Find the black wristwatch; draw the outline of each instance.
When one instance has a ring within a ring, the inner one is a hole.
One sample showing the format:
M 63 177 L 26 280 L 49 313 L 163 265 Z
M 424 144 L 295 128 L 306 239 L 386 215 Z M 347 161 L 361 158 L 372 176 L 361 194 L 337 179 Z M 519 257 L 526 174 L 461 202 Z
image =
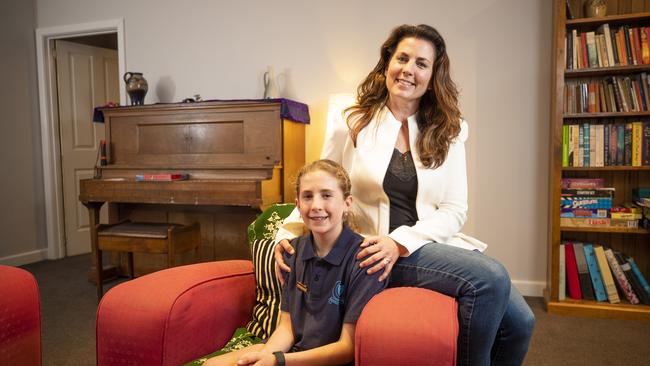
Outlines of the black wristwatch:
M 278 366 L 286 366 L 285 357 L 284 353 L 280 351 L 278 351 L 273 353 L 274 357 L 275 356 Z

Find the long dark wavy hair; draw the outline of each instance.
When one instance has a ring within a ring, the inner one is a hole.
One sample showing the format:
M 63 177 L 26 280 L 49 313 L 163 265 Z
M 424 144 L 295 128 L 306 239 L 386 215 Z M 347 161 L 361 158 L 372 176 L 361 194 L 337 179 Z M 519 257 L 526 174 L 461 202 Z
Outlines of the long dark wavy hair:
M 417 123 L 420 134 L 416 143 L 418 154 L 422 163 L 428 167 L 438 168 L 445 161 L 451 142 L 460 134 L 460 120 L 461 116 L 458 106 L 458 91 L 456 85 L 451 79 L 449 61 L 444 40 L 437 30 L 427 25 L 402 25 L 395 28 L 380 49 L 380 59 L 374 68 L 357 88 L 357 103 L 344 111 L 349 112 L 347 122 L 352 140 L 356 147 L 356 139 L 361 130 L 369 124 L 371 120 L 386 103 L 389 97 L 386 82 L 385 73 L 400 41 L 406 38 L 415 38 L 429 41 L 435 48 L 435 57 L 430 87 L 421 98 L 417 118 Z

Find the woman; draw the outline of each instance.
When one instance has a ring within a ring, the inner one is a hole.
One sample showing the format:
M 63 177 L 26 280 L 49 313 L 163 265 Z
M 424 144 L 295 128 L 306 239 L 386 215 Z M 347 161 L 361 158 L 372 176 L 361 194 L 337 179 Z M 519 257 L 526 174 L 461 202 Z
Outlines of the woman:
M 444 41 L 436 30 L 426 25 L 396 27 L 382 46 L 378 63 L 358 88 L 357 103 L 329 125 L 321 157 L 340 162 L 350 173 L 357 210 L 354 214 L 367 220 L 366 226 L 360 225 L 360 232 L 374 235 L 365 237 L 359 257 L 370 275 L 384 268 L 380 281 L 390 277 L 389 286 L 415 286 L 431 289 L 457 298 L 459 305 L 459 329 L 457 361 L 459 365 L 521 365 L 526 354 L 534 325 L 534 316 L 521 295 L 512 285 L 506 270 L 495 260 L 481 253 L 486 245 L 459 232 L 466 219 L 467 205 L 467 185 L 464 143 L 468 128 L 458 109 L 457 89 L 450 77 L 449 62 Z M 275 257 L 280 268 L 286 271 L 281 252 L 292 252 L 287 239 L 299 234 L 298 215 L 291 215 L 278 233 Z

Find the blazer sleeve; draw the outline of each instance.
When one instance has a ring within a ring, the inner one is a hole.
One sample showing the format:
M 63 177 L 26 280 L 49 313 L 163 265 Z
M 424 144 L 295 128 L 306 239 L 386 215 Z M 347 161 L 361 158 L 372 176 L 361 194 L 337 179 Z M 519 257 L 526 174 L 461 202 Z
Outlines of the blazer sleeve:
M 389 234 L 392 239 L 401 244 L 407 249 L 409 254 L 415 251 L 425 244 L 431 242 L 448 243 L 455 235 L 459 233 L 467 218 L 467 188 L 466 157 L 464 143 L 468 136 L 468 127 L 466 121 L 461 121 L 461 133 L 451 145 L 445 163 L 444 178 L 445 182 L 441 198 L 431 212 L 425 217 L 420 217 L 414 226 L 402 226 L 397 228 Z M 421 204 L 432 204 L 425 199 Z
M 346 142 L 349 137 L 349 129 L 344 115 L 344 111 L 342 108 L 341 110 L 331 113 L 328 117 L 324 142 L 322 149 L 320 158 L 332 160 L 340 164 L 342 164 L 344 149 Z

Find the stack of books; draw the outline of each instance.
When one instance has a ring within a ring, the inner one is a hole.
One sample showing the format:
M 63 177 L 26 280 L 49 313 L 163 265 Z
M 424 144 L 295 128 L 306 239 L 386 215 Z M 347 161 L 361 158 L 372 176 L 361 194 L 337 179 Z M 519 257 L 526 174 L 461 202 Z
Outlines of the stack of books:
M 560 246 L 560 291 L 559 296 L 560 300 L 565 300 L 567 296 L 572 299 L 579 300 L 590 300 L 602 302 L 620 303 L 622 298 L 631 304 L 641 304 L 650 305 L 650 286 L 638 267 L 633 258 L 627 256 L 623 253 L 596 244 L 579 242 L 563 241 Z
M 599 228 L 638 228 L 644 221 L 644 208 L 640 204 L 639 194 L 650 194 L 650 189 L 638 188 L 634 190 L 634 198 L 637 203 L 625 203 L 621 205 L 613 206 L 613 200 L 615 192 L 614 188 L 604 186 L 604 180 L 600 178 L 590 179 L 566 178 L 562 180 L 560 223 L 562 227 Z
M 604 187 L 604 179 L 586 179 L 564 178 L 562 182 L 561 200 L 560 204 L 561 210 L 560 217 L 561 225 L 568 227 L 603 227 L 610 226 L 610 218 L 614 193 L 615 189 Z
M 633 189 L 633 198 L 640 210 L 641 211 L 639 215 L 640 217 L 639 226 L 646 229 L 650 229 L 650 187 L 641 187 Z

